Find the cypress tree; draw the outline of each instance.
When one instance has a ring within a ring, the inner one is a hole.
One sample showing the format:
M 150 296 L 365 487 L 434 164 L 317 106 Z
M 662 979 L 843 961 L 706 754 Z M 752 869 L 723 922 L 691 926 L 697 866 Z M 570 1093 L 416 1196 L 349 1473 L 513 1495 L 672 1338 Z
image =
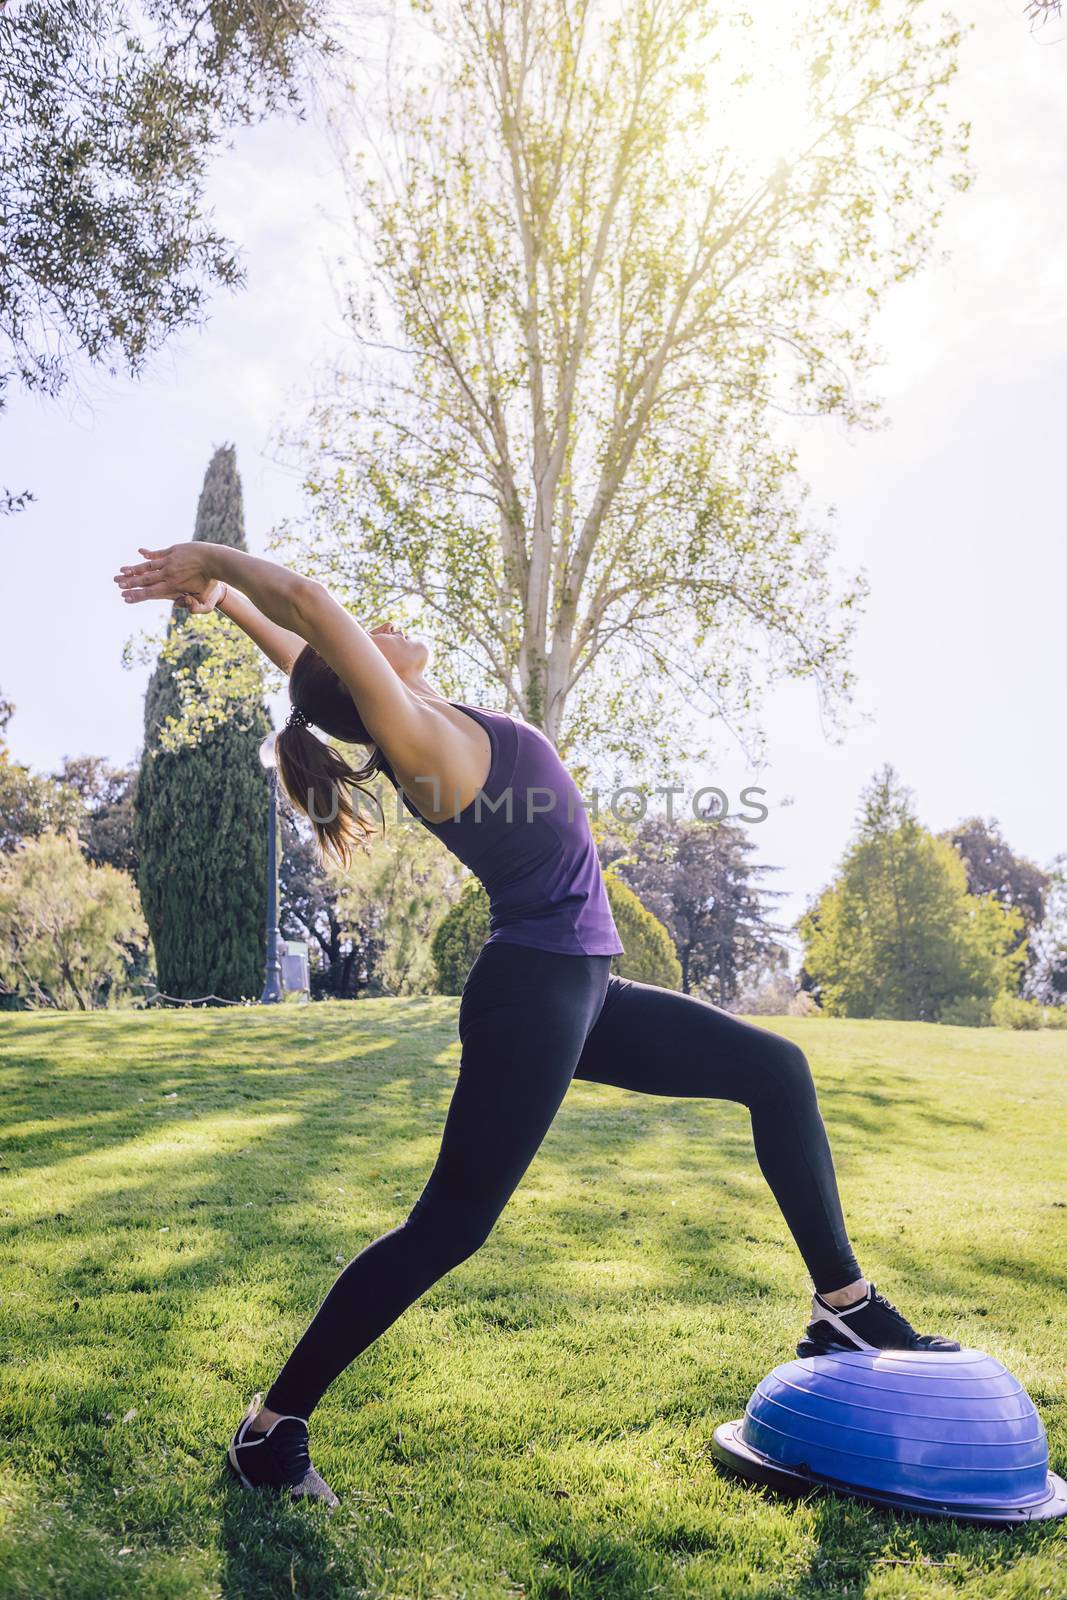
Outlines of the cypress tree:
M 155 952 L 159 990 L 182 999 L 213 994 L 226 999 L 258 998 L 264 979 L 264 927 L 266 907 L 266 838 L 268 823 L 268 784 L 258 758 L 258 747 L 271 726 L 261 701 L 236 702 L 226 725 L 202 734 L 199 743 L 172 752 L 160 748 L 160 729 L 181 710 L 174 663 L 161 658 L 149 683 L 145 701 L 145 740 L 135 799 L 140 893 Z M 198 504 L 194 539 L 246 549 L 242 493 L 234 446 L 217 448 L 207 470 Z M 190 628 L 188 643 L 180 652 L 180 666 L 194 666 L 205 647 Z M 189 613 L 176 604 L 169 623 L 170 633 L 187 628 Z

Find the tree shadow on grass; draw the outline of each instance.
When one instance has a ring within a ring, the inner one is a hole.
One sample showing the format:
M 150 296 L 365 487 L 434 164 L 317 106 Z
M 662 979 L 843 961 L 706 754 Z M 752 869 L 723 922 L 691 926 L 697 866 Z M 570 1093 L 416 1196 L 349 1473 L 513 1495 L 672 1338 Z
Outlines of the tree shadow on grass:
M 905 1136 L 903 1142 L 911 1143 L 926 1142 L 920 1132 L 924 1123 L 939 1127 L 984 1132 L 989 1128 L 988 1118 L 946 1110 L 934 1094 L 906 1093 L 892 1086 L 894 1081 L 905 1083 L 912 1089 L 916 1088 L 915 1079 L 896 1074 L 877 1076 L 865 1074 L 862 1087 L 837 1081 L 823 1081 L 818 1084 L 819 1099 L 828 1125 L 846 1124 L 865 1134 L 875 1134 L 881 1139 Z M 914 1137 L 918 1128 L 921 1137 Z
M 24 1228 L 65 1246 L 68 1262 L 53 1271 L 59 1296 L 150 1294 L 160 1317 L 152 1332 L 180 1360 L 187 1336 L 199 1326 L 186 1302 L 223 1281 L 270 1282 L 273 1302 L 292 1317 L 310 1318 L 342 1262 L 404 1217 L 431 1168 L 452 1087 L 456 1057 L 451 1017 L 432 1004 L 423 1011 L 317 1024 L 314 1013 L 284 1040 L 299 1059 L 293 1066 L 271 1066 L 268 1055 L 279 1050 L 278 1029 L 245 1025 L 235 1039 L 232 1019 L 182 1018 L 180 1044 L 119 1075 L 146 1088 L 146 1104 L 180 1080 L 179 1101 L 162 1119 L 106 1112 L 105 1126 L 69 1131 L 58 1164 L 113 1153 L 125 1140 L 133 1152 L 160 1131 L 172 1142 L 137 1176 L 113 1174 L 90 1196 L 23 1223 L 5 1222 L 2 1232 L 15 1244 Z M 612 1089 L 613 1104 L 596 1103 L 605 1090 L 583 1083 L 581 1101 L 565 1106 L 535 1162 L 533 1180 L 557 1170 L 580 1174 L 588 1200 L 536 1199 L 544 1244 L 528 1238 L 521 1266 L 511 1254 L 504 1229 L 505 1273 L 547 1286 L 563 1241 L 580 1240 L 580 1251 L 633 1256 L 637 1228 L 667 1264 L 643 1283 L 695 1302 L 773 1292 L 774 1279 L 749 1267 L 742 1244 L 789 1247 L 787 1238 L 768 1235 L 766 1221 L 777 1217 L 757 1175 L 746 1111 L 730 1104 L 629 1095 Z M 760 1220 L 735 1237 L 707 1214 L 687 1229 L 659 1205 L 654 1190 L 635 1200 L 632 1213 L 595 1204 L 598 1184 L 619 1182 L 630 1156 L 646 1150 L 650 1137 L 663 1141 L 672 1176 L 697 1175 L 713 1197 L 750 1210 L 758 1185 Z M 366 1157 L 368 1139 L 381 1151 L 380 1168 L 356 1181 L 366 1205 L 358 1221 L 341 1208 L 310 1223 L 302 1212 L 307 1192 L 336 1173 L 347 1187 L 349 1161 Z M 248 1111 L 250 1146 L 241 1151 L 187 1148 L 173 1142 L 179 1132 L 194 1137 L 201 1117 Z M 115 1067 L 92 1072 L 81 1057 L 45 1074 L 58 1097 L 79 1102 L 116 1077 Z M 130 1266 L 116 1240 L 125 1233 L 131 1252 L 158 1247 L 161 1218 L 171 1232 L 172 1259 L 146 1267 Z M 143 1042 L 144 1019 L 134 1018 L 105 1037 L 116 1052 L 114 1033 Z M 71 1261 L 70 1248 L 87 1222 L 99 1234 Z M 714 1282 L 686 1280 L 685 1269 L 705 1269 L 714 1251 Z M 68 1314 L 55 1332 L 59 1339 L 79 1337 L 78 1317 Z M 897 1109 L 906 1121 L 927 1101 L 912 1094 Z M 49 1153 L 41 1146 L 19 1154 L 24 1170 Z M 341 1058 L 341 1068 L 326 1075 L 308 1068 L 327 1058 Z M 77 1023 L 53 1031 L 72 1053 Z M 182 1073 L 191 1053 L 218 1064 Z M 493 1240 L 479 1266 L 498 1271 Z M 883 1095 L 875 1079 L 857 1097 L 864 1101 Z M 523 1211 L 523 1185 L 506 1218 Z M 427 1071 L 427 1054 L 435 1049 L 440 1070 Z M 200 1109 L 189 1118 L 182 1108 L 192 1099 Z M 282 1120 L 257 1130 L 256 1118 Z M 468 1272 L 459 1293 L 471 1292 Z M 709 1172 L 709 1144 L 717 1167 Z
M 804 1509 L 811 1519 L 812 1553 L 806 1569 L 788 1589 L 789 1600 L 862 1600 L 874 1575 L 889 1569 L 928 1577 L 939 1568 L 959 1576 L 961 1554 L 971 1568 L 971 1579 L 983 1572 L 990 1587 L 979 1592 L 994 1596 L 1013 1569 L 1032 1559 L 1055 1555 L 1062 1531 L 1054 1521 L 1002 1529 L 976 1526 L 947 1518 L 928 1518 L 916 1514 L 891 1511 L 824 1490 L 795 1495 L 743 1482 L 722 1466 L 715 1469 L 750 1501 L 751 1514 L 758 1515 L 765 1508 Z M 786 1592 L 778 1582 L 751 1590 L 752 1600 L 781 1600 Z
M 448 1054 L 454 1032 L 453 1020 L 431 1014 L 345 1028 L 332 1018 L 321 1031 L 297 1035 L 251 1027 L 243 1014 L 193 1026 L 183 1017 L 180 1044 L 175 1047 L 155 1016 L 119 1023 L 109 1035 L 82 1034 L 78 1051 L 70 1043 L 80 1019 L 63 1019 L 67 1027 L 52 1027 L 57 1049 L 50 1055 L 27 1055 L 21 1047 L 20 1031 L 5 1019 L 0 1036 L 0 1082 L 4 1083 L 6 1132 L 0 1133 L 0 1171 L 21 1172 L 37 1166 L 53 1166 L 67 1156 L 95 1154 L 144 1134 L 152 1111 L 179 1112 L 193 1106 L 197 1118 L 206 1112 L 297 1105 L 334 1119 L 346 1108 L 352 1111 L 416 1066 L 421 1081 L 433 1057 Z M 164 1107 L 163 1094 L 176 1094 L 179 1105 Z M 41 1104 L 41 1090 L 48 1092 L 47 1109 Z M 25 1123 L 43 1123 L 32 1131 L 20 1126 Z M 31 1040 L 39 1050 L 40 1031 Z
M 250 1304 L 250 1328 L 276 1305 L 289 1317 L 310 1316 L 345 1258 L 405 1215 L 430 1169 L 458 1063 L 452 1014 L 424 1012 L 311 1026 L 314 1014 L 283 1039 L 253 1018 L 237 1040 L 214 1020 L 191 1020 L 167 1046 L 136 1018 L 113 1033 L 56 1025 L 57 1053 L 15 1063 L 22 1086 L 51 1091 L 51 1108 L 79 1123 L 62 1131 L 62 1151 L 49 1147 L 47 1131 L 8 1142 L 24 1173 L 38 1164 L 81 1176 L 86 1158 L 189 1135 L 203 1118 L 249 1113 L 248 1152 L 172 1143 L 135 1177 L 122 1169 L 88 1197 L 24 1222 L 5 1217 L 3 1233 L 16 1250 L 28 1234 L 70 1250 L 83 1226 L 97 1234 L 75 1258 L 53 1268 L 50 1285 L 58 1296 L 99 1295 L 98 1343 L 108 1351 L 125 1330 L 117 1308 L 138 1294 L 151 1297 L 124 1327 L 151 1334 L 152 1362 L 136 1380 L 151 1385 L 155 1371 L 187 1369 L 205 1327 L 220 1330 L 205 1371 L 214 1383 L 243 1385 L 247 1352 L 225 1348 L 233 1307 L 211 1305 L 208 1290 L 270 1288 Z M 641 1173 L 645 1194 L 629 1207 L 595 1205 L 597 1182 L 617 1184 L 631 1159 L 659 1139 L 671 1174 L 699 1176 L 735 1208 L 750 1203 L 758 1178 L 744 1109 L 701 1101 L 629 1096 L 585 1085 L 552 1129 L 531 1176 L 533 1184 L 559 1176 L 585 1184 L 588 1202 L 541 1195 L 532 1208 L 547 1240 L 520 1260 L 506 1232 L 432 1302 L 448 1307 L 462 1301 L 485 1324 L 544 1324 L 562 1311 L 578 1319 L 631 1293 L 558 1281 L 559 1240 L 578 1241 L 577 1254 L 632 1254 L 635 1226 L 662 1254 L 663 1266 L 648 1270 L 644 1288 L 697 1311 L 775 1292 L 774 1277 L 746 1263 L 742 1237 L 705 1220 L 684 1232 L 660 1203 L 653 1174 Z M 320 1508 L 265 1505 L 220 1470 L 223 1595 L 291 1592 L 291 1573 L 298 1572 L 300 1595 L 337 1596 L 365 1583 L 363 1543 L 340 1544 Z M 646 1594 L 654 1550 L 589 1516 L 530 1539 L 559 1578 L 556 1591 L 542 1571 L 537 1592 L 622 1600 Z M 816 1550 L 796 1597 L 860 1593 L 872 1568 L 883 1559 L 894 1521 L 884 1514 L 830 1504 L 816 1509 Z M 863 1090 L 833 1084 L 820 1090 L 831 1122 L 911 1146 L 926 1144 L 925 1122 L 982 1131 L 983 1121 L 942 1112 L 907 1079 L 899 1091 L 865 1077 Z M 115 1380 L 108 1375 L 63 1377 L 48 1372 L 60 1413 L 75 1418 L 114 1404 Z M 336 1172 L 364 1207 L 358 1218 L 326 1210 L 309 1223 L 303 1195 Z M 1048 1529 L 979 1534 L 990 1562 L 1042 1549 Z M 917 1563 L 953 1552 L 959 1529 L 908 1520 Z M 175 1088 L 180 1100 L 160 1118 L 100 1104 L 117 1079 L 122 1093 L 139 1083 L 153 1112 Z M 657 1536 L 660 1555 L 714 1555 L 715 1539 L 683 1527 Z M 1005 1257 L 987 1251 L 943 1277 L 946 1290 L 1001 1274 Z M 78 1312 L 53 1317 L 47 1339 L 60 1359 L 86 1338 Z M 158 1224 L 169 1217 L 174 1255 L 148 1266 L 130 1260 L 143 1246 L 159 1252 Z M 87 1438 L 84 1451 L 60 1449 L 53 1465 L 93 1473 L 95 1444 Z M 716 1250 L 715 1277 L 689 1278 L 678 1268 L 706 1263 L 709 1244 Z M 748 1595 L 779 1600 L 781 1584 L 757 1582 Z M 536 1301 L 533 1313 L 511 1312 L 508 1297 Z M 125 1069 L 111 1062 L 136 1044 L 139 1058 Z M 362 1169 L 354 1188 L 346 1174 L 358 1154 Z M 188 1216 L 189 1259 L 177 1251 Z M 760 1377 L 756 1349 L 744 1382 Z M 669 1415 L 671 1401 L 661 1396 L 657 1413 Z M 188 1069 L 190 1055 L 214 1065 Z M 93 1072 L 92 1051 L 108 1052 Z M 742 1487 L 739 1502 L 763 1492 Z M 735 1372 L 736 1404 L 746 1398 Z M 1061 1275 L 1044 1268 L 1051 1288 Z
M 990 1587 L 967 1592 L 995 1595 L 1014 1569 L 1036 1559 L 1049 1574 L 1059 1539 L 1053 1524 L 1005 1530 L 975 1528 L 955 1522 L 887 1512 L 847 1498 L 823 1493 L 791 1497 L 747 1484 L 709 1462 L 689 1466 L 690 1478 L 706 1470 L 715 1478 L 710 1490 L 680 1504 L 665 1482 L 663 1498 L 629 1506 L 580 1494 L 559 1501 L 550 1518 L 539 1512 L 537 1490 L 530 1484 L 522 1506 L 510 1506 L 510 1519 L 523 1525 L 527 1547 L 525 1567 L 513 1567 L 513 1574 L 540 1600 L 645 1600 L 651 1594 L 675 1591 L 669 1580 L 677 1576 L 686 1593 L 731 1600 L 861 1600 L 873 1576 L 888 1569 L 909 1569 L 926 1577 L 942 1566 L 959 1581 L 966 1565 L 972 1578 L 987 1579 Z M 758 1565 L 762 1552 L 769 1570 Z
M 983 1284 L 990 1286 L 1011 1282 L 1027 1292 L 1051 1293 L 1045 1304 L 1062 1311 L 1062 1302 L 1056 1298 L 1067 1292 L 1067 1272 L 1037 1258 L 1032 1249 L 1011 1254 L 982 1250 L 963 1244 L 955 1252 L 951 1261 L 942 1260 L 923 1270 L 924 1279 L 931 1289 L 947 1296 L 963 1299 L 981 1292 Z M 896 1263 L 907 1262 L 907 1249 L 887 1244 L 887 1252 Z

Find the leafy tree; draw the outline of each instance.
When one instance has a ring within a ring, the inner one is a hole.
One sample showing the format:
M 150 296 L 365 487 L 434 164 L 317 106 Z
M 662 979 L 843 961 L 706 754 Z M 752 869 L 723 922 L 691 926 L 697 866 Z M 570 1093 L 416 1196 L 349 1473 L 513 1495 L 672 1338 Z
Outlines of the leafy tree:
M 369 838 L 366 848 L 355 854 L 348 870 L 333 869 L 339 881 L 338 903 L 350 924 L 373 928 L 380 949 L 375 988 L 387 994 L 429 993 L 434 985 L 430 940 L 445 908 L 454 903 L 461 888 L 461 867 L 428 832 L 415 822 L 400 822 Z
M 917 272 L 928 255 L 947 193 L 967 187 L 966 128 L 949 124 L 943 94 L 956 69 L 957 25 L 917 0 L 830 1 L 794 41 L 808 95 L 807 122 L 782 158 L 766 160 L 734 137 L 728 114 L 750 83 L 751 31 L 734 50 L 710 1 L 571 0 L 423 0 L 440 49 L 415 51 L 393 78 L 366 91 L 368 160 L 352 175 L 364 258 L 346 303 L 360 354 L 291 443 L 304 455 L 311 494 L 307 523 L 288 534 L 316 572 L 374 615 L 408 604 L 454 670 L 449 689 L 504 701 L 569 751 L 583 741 L 635 757 L 672 738 L 670 713 L 752 715 L 766 678 L 813 677 L 831 702 L 850 687 L 846 658 L 859 587 L 834 578 L 830 536 L 809 517 L 793 451 L 776 431 L 782 410 L 870 425 L 878 408 L 859 391 L 874 363 L 866 333 L 885 290 Z
M 961 1005 L 988 1015 L 997 996 L 1015 985 L 1026 954 L 1020 946 L 1021 913 L 988 895 L 969 895 L 965 865 L 953 846 L 920 826 L 910 796 L 891 767 L 886 767 L 865 793 L 857 836 L 834 883 L 800 923 L 805 965 L 821 1005 L 830 1015 L 930 1020 L 959 1016 Z
M 107 864 L 136 877 L 137 857 L 134 839 L 134 820 L 133 799 L 138 773 L 137 767 L 114 768 L 101 757 L 84 756 L 66 759 L 55 781 L 79 797 L 84 815 L 77 830 L 90 861 L 98 865 Z
M 0 853 L 11 853 L 25 839 L 38 837 L 49 828 L 60 833 L 83 822 L 79 796 L 56 779 L 33 773 L 29 767 L 12 761 L 4 736 L 16 711 L 14 703 L 0 695 Z
M 89 756 L 66 759 L 60 771 L 49 776 L 34 773 L 28 767 L 11 761 L 3 736 L 16 707 L 0 697 L 0 851 L 10 852 L 24 839 L 39 837 L 46 830 L 61 832 L 75 828 L 92 863 L 108 864 L 126 872 L 135 872 L 136 862 L 133 841 L 132 789 L 137 770 L 113 768 L 101 758 Z
M 984 820 L 973 816 L 943 835 L 959 853 L 965 864 L 969 892 L 976 895 L 992 894 L 1002 905 L 1019 910 L 1021 917 L 1019 945 L 1026 941 L 1027 962 L 1020 974 L 1020 990 L 1028 985 L 1036 957 L 1035 933 L 1044 919 L 1051 878 L 1031 861 L 1014 853 L 1005 840 L 996 819 Z
M 968 891 L 976 895 L 991 894 L 1004 905 L 1019 910 L 1027 931 L 1039 925 L 1045 913 L 1045 899 L 1050 883 L 1049 875 L 1026 858 L 1015 854 L 1005 840 L 996 819 L 985 820 L 973 816 L 943 835 L 960 854 L 966 868 Z
M 182 606 L 174 606 L 167 643 L 148 687 L 145 703 L 145 744 L 134 801 L 139 886 L 155 952 L 160 991 L 182 998 L 212 995 L 234 999 L 257 996 L 263 986 L 268 788 L 257 751 L 270 726 L 262 701 L 247 686 L 216 703 L 212 718 L 181 732 L 206 652 L 204 623 L 213 624 L 215 618 L 191 618 Z M 245 548 L 242 494 L 233 446 L 223 446 L 212 457 L 199 501 L 194 538 Z
M 84 808 L 80 797 L 73 789 L 51 777 L 34 772 L 28 767 L 0 756 L 0 852 L 8 853 L 16 849 L 24 840 L 37 838 L 49 830 L 62 832 L 72 828 L 80 830 L 84 822 Z
M 779 965 L 786 956 L 778 937 L 782 931 L 771 923 L 766 902 L 774 894 L 759 881 L 773 869 L 750 861 L 755 845 L 740 825 L 708 820 L 677 822 L 653 817 L 638 824 L 624 855 L 613 862 L 614 871 L 638 893 L 642 902 L 669 928 L 681 967 L 680 985 L 685 993 L 698 992 L 724 1006 L 733 1004 L 744 976 L 766 965 Z
M 230 129 L 257 121 L 280 107 L 300 109 L 303 74 L 335 49 L 324 24 L 324 0 L 231 0 L 225 7 L 196 0 L 155 0 L 146 10 L 126 0 L 30 0 L 0 12 L 0 394 L 9 381 L 53 394 L 68 380 L 75 358 L 136 374 L 169 334 L 202 321 L 211 288 L 236 286 L 244 280 L 231 242 L 216 231 L 204 198 L 209 160 Z M 27 494 L 0 494 L 0 512 L 19 509 Z
M 428 992 L 433 986 L 429 939 L 444 907 L 454 899 L 459 889 L 459 867 L 425 831 L 413 824 L 399 824 L 369 838 L 346 869 L 324 861 L 306 825 L 287 808 L 283 817 L 282 896 L 282 926 L 285 936 L 307 939 L 312 949 L 312 993 L 314 997 L 355 998 L 362 994 L 407 994 Z
M 15 851 L 0 859 L 0 988 L 5 995 L 24 993 L 33 1003 L 60 1008 L 95 1009 L 119 989 L 130 965 L 144 945 L 146 931 L 134 883 L 128 875 L 108 866 L 95 866 L 87 860 L 73 831 L 63 834 L 48 830 L 38 838 L 24 840 Z
M 280 929 L 285 938 L 305 940 L 309 946 L 311 997 L 352 999 L 374 987 L 381 956 L 380 943 L 374 930 L 364 920 L 344 914 L 339 903 L 340 885 L 326 868 L 310 830 L 299 823 L 288 805 L 281 810 Z
M 489 935 L 489 904 L 487 895 L 477 879 L 470 877 L 465 883 L 457 901 L 439 922 L 431 941 L 431 954 L 435 970 L 437 993 L 456 995 L 460 994 L 470 968 Z

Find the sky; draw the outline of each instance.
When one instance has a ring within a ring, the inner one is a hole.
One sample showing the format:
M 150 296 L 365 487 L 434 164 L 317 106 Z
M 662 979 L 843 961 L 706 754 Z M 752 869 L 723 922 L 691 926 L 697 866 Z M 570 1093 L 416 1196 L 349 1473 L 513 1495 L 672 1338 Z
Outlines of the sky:
M 833 507 L 841 567 L 865 570 L 872 589 L 853 654 L 859 684 L 848 731 L 838 743 L 826 738 L 812 685 L 780 686 L 767 705 L 768 763 L 758 774 L 728 739 L 709 779 L 735 795 L 749 781 L 766 788 L 769 818 L 752 829 L 760 860 L 778 869 L 779 916 L 790 921 L 830 879 L 849 839 L 862 786 L 888 761 L 914 791 L 921 819 L 938 830 L 972 814 L 998 818 L 1012 847 L 1044 865 L 1067 848 L 1062 707 L 1067 570 L 1064 480 L 1067 358 L 1067 45 L 1042 42 L 1007 2 L 977 0 L 952 101 L 971 122 L 975 186 L 950 200 L 935 263 L 891 297 L 874 331 L 885 360 L 875 382 L 892 425 L 882 433 L 849 433 L 833 420 L 806 425 L 797 437 L 813 507 Z M 299 418 L 316 369 L 347 341 L 335 294 L 336 259 L 345 247 L 344 187 L 328 142 L 316 125 L 279 121 L 243 132 L 212 172 L 211 195 L 219 225 L 241 243 L 248 288 L 216 299 L 207 326 L 174 339 L 139 383 L 94 375 L 61 403 L 14 395 L 0 427 L 0 484 L 32 487 L 38 500 L 19 516 L 0 521 L 0 691 L 17 705 L 7 739 L 15 759 L 49 771 L 67 755 L 95 753 L 122 764 L 138 754 L 147 669 L 124 670 L 122 648 L 141 620 L 118 602 L 110 576 L 137 548 L 190 538 L 202 476 L 215 446 L 233 441 L 242 475 L 250 549 L 263 552 L 271 529 L 300 508 L 300 481 L 270 445 L 279 421 Z

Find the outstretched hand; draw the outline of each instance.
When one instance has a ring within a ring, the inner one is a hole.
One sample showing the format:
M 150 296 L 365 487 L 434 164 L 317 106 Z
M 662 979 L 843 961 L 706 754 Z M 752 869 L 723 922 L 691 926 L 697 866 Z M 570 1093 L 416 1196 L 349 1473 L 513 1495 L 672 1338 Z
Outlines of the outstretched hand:
M 212 580 L 201 595 L 186 593 L 178 598 L 178 602 L 193 615 L 206 614 L 214 610 L 226 591 L 226 585 L 218 580 Z
M 138 564 L 123 566 L 114 579 L 126 603 L 139 603 L 146 600 L 177 601 L 197 614 L 213 610 L 224 586 L 207 572 L 208 546 L 203 542 L 189 542 L 153 551 L 140 546 L 139 552 L 145 559 Z

